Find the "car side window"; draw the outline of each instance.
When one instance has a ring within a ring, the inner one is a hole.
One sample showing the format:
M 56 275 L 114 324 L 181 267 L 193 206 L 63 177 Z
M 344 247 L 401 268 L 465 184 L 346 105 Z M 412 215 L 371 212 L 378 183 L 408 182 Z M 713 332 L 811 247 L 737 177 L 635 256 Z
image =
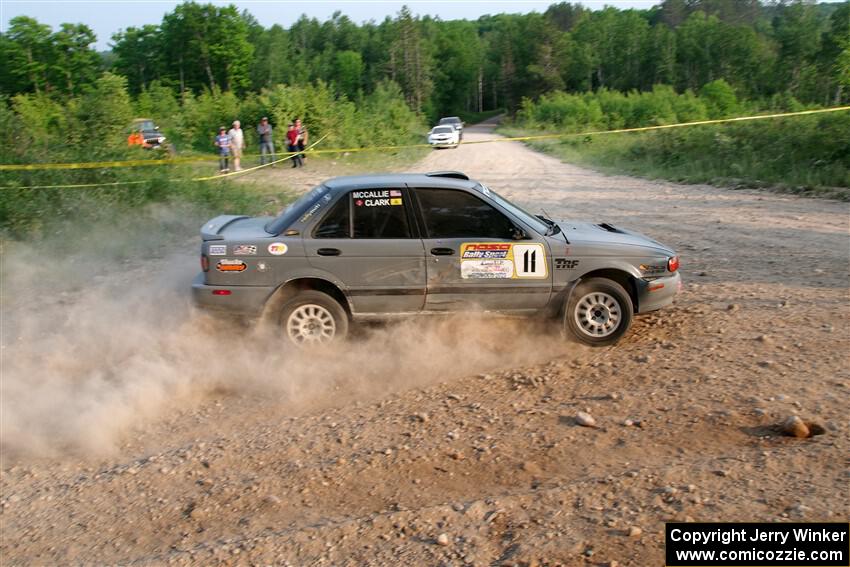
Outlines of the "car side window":
M 403 192 L 399 189 L 377 189 L 373 190 L 355 190 L 350 193 L 350 205 L 353 210 L 353 237 L 367 239 L 411 238 L 411 233 L 404 201 Z
M 415 189 L 416 195 L 420 205 L 427 233 L 430 238 L 491 238 L 508 239 L 512 238 L 514 224 L 502 213 L 481 199 L 469 193 L 459 190 L 437 189 Z
M 315 238 L 350 238 L 351 234 L 350 225 L 350 210 L 349 199 L 346 195 L 338 201 L 325 216 L 315 230 L 314 235 Z

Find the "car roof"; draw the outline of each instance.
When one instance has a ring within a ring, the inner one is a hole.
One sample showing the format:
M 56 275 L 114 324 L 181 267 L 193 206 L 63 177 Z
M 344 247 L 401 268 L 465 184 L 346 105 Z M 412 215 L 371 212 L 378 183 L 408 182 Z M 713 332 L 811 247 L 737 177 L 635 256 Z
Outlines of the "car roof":
M 456 116 L 451 116 L 453 117 L 444 117 L 440 119 L 441 123 L 443 121 L 460 121 L 460 118 Z
M 336 177 L 325 181 L 324 185 L 333 191 L 339 191 L 353 189 L 388 187 L 397 187 L 403 184 L 425 188 L 432 187 L 445 187 L 463 189 L 473 189 L 479 185 L 477 181 L 447 176 L 451 175 L 463 175 L 454 173 L 437 172 L 432 174 L 420 173 L 408 173 L 374 174 Z

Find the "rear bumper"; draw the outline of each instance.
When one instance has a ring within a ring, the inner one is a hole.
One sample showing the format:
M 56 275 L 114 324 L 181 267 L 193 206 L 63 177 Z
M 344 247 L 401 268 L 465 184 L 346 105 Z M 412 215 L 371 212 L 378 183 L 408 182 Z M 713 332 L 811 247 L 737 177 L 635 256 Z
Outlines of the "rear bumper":
M 255 286 L 216 286 L 204 284 L 204 273 L 199 273 L 192 282 L 192 291 L 193 301 L 196 306 L 202 309 L 244 316 L 259 316 L 268 298 L 274 291 L 275 287 Z M 217 291 L 229 291 L 230 295 L 220 295 L 213 293 Z
M 671 276 L 646 280 L 641 279 L 637 280 L 638 313 L 644 313 L 660 309 L 671 304 L 677 294 L 681 291 L 682 283 L 680 274 L 678 271 Z

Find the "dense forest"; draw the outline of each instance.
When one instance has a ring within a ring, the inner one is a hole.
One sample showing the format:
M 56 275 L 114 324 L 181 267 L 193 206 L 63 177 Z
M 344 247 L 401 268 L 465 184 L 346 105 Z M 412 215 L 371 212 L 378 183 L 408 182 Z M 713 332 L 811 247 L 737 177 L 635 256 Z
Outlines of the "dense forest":
M 473 21 L 449 21 L 415 16 L 406 8 L 383 21 L 358 24 L 339 12 L 325 22 L 303 16 L 287 29 L 276 24 L 266 28 L 249 13 L 230 6 L 185 2 L 163 17 L 161 24 L 127 28 L 113 35 L 110 52 L 94 52 L 95 35 L 85 24 L 63 24 L 58 31 L 27 17 L 15 17 L 0 38 L 0 84 L 5 95 L 24 93 L 81 94 L 106 70 L 126 77 L 130 94 L 136 96 L 153 87 L 165 87 L 182 96 L 210 91 L 229 91 L 241 96 L 280 84 L 303 86 L 323 82 L 338 96 L 355 102 L 390 80 L 399 86 L 409 107 L 427 117 L 500 108 L 517 109 L 524 97 L 533 98 L 554 90 L 579 92 L 602 89 L 646 91 L 658 84 L 670 85 L 677 91 L 696 90 L 716 79 L 726 80 L 741 98 L 758 99 L 784 92 L 805 103 L 838 104 L 850 96 L 850 4 L 746 0 L 664 0 L 649 10 L 606 8 L 594 11 L 573 3 L 552 4 L 543 13 L 487 15 Z

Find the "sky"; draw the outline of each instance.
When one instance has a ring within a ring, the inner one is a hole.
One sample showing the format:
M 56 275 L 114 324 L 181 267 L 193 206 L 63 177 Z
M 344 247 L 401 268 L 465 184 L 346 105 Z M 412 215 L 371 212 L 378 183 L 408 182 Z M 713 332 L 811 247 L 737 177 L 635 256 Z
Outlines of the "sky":
M 266 28 L 276 23 L 288 28 L 302 14 L 325 21 L 338 9 L 356 23 L 372 20 L 381 21 L 387 16 L 393 16 L 406 4 L 414 14 L 437 16 L 444 20 L 461 19 L 475 19 L 484 14 L 541 12 L 557 0 L 358 0 L 238 0 L 212 2 L 221 5 L 236 4 L 240 10 L 247 9 Z M 84 23 L 94 30 L 98 39 L 95 47 L 99 50 L 108 49 L 112 35 L 121 29 L 148 24 L 159 24 L 164 14 L 173 10 L 180 2 L 173 0 L 0 0 L 0 31 L 6 32 L 9 20 L 19 15 L 29 16 L 57 30 L 61 23 Z M 579 0 L 586 6 L 596 10 L 610 4 L 619 8 L 649 8 L 661 0 Z M 197 0 L 204 3 L 209 0 Z

